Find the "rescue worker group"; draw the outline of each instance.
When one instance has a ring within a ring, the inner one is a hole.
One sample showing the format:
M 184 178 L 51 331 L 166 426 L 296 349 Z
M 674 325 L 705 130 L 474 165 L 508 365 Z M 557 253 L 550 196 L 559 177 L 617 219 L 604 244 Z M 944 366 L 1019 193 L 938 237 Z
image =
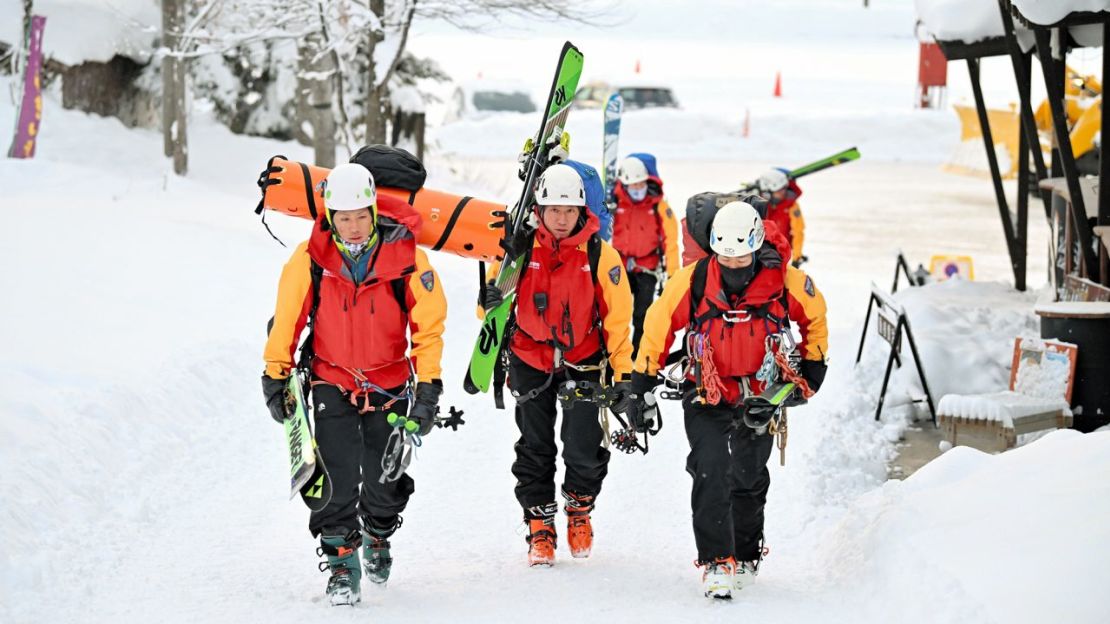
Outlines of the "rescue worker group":
M 537 183 L 530 221 L 535 231 L 504 342 L 506 381 L 516 404 L 515 493 L 527 525 L 527 564 L 536 567 L 554 566 L 559 535 L 556 472 L 558 432 L 565 469 L 559 492 L 565 517 L 564 545 L 572 558 L 590 557 L 593 539 L 591 516 L 600 498 L 611 447 L 605 406 L 625 425 L 623 452 L 638 449 L 662 424 L 656 393 L 680 401 L 689 446 L 687 470 L 692 477 L 692 522 L 703 593 L 712 600 L 728 599 L 756 579 L 764 553 L 764 511 L 770 480 L 767 466 L 786 407 L 806 402 L 825 377 L 828 340 L 825 298 L 799 266 L 805 260 L 798 184 L 780 169 L 762 174 L 748 197 L 715 207 L 704 247 L 687 242 L 680 259 L 680 226 L 665 196 L 654 156 L 635 153 L 621 161 L 610 205 L 612 242 L 603 241 L 600 219 L 587 205 L 587 182 L 577 169 L 561 162 L 548 166 Z M 264 396 L 272 417 L 281 424 L 286 417 L 286 380 L 306 365 L 316 444 L 333 486 L 331 501 L 310 516 L 309 529 L 320 541 L 321 569 L 330 573 L 326 591 L 331 604 L 358 604 L 362 580 L 384 585 L 392 569 L 391 543 L 415 485 L 408 474 L 385 480 L 382 461 L 398 413 L 418 425 L 418 437 L 432 433 L 443 388 L 441 369 L 447 301 L 440 277 L 414 239 L 421 218 L 405 200 L 378 193 L 371 171 L 351 162 L 330 170 L 323 187 L 324 206 L 307 241 L 298 246 L 282 270 L 274 318 L 265 348 Z M 492 278 L 481 289 L 479 316 L 504 302 Z M 305 330 L 311 334 L 307 363 L 293 361 Z M 596 389 L 594 399 L 567 400 L 565 388 Z M 771 384 L 786 382 L 785 400 L 763 401 Z M 675 354 L 671 346 L 684 331 Z

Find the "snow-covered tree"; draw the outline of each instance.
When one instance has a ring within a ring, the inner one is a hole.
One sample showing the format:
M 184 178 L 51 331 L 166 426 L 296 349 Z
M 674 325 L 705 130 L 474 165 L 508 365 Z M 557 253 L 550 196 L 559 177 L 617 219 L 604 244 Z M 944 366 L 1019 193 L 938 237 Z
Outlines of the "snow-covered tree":
M 211 59 L 193 63 L 199 85 L 216 104 L 217 112 L 234 123 L 250 124 L 241 111 L 268 107 L 269 112 L 296 118 L 287 130 L 290 136 L 314 144 L 317 164 L 332 166 L 337 140 L 350 152 L 365 143 L 384 143 L 391 107 L 390 88 L 413 83 L 418 77 L 446 78 L 432 60 L 415 58 L 406 51 L 409 31 L 416 20 L 444 20 L 464 28 L 477 29 L 501 15 L 512 14 L 541 19 L 561 18 L 588 21 L 600 14 L 589 1 L 555 0 L 164 0 L 164 4 L 185 3 L 187 15 L 176 33 L 167 32 L 167 57 L 186 60 L 209 56 L 222 59 L 226 67 L 220 68 Z M 285 94 L 259 92 L 272 85 L 283 86 L 282 75 L 291 69 L 296 87 L 291 102 L 277 105 L 266 100 L 273 95 L 284 102 Z M 272 114 L 268 124 L 278 135 L 284 130 Z M 230 76 L 236 77 L 237 88 L 224 81 Z

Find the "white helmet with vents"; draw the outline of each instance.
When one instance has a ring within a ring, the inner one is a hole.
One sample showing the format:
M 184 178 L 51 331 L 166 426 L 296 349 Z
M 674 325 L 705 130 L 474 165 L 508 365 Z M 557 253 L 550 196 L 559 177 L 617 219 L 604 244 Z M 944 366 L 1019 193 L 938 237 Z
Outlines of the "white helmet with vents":
M 554 164 L 547 168 L 541 177 L 535 193 L 536 204 L 540 206 L 560 205 L 567 206 L 586 206 L 585 190 L 582 178 L 576 170 L 570 166 L 563 164 Z
M 710 232 L 710 247 L 714 253 L 727 257 L 738 257 L 754 253 L 763 245 L 765 238 L 765 230 L 763 222 L 755 208 L 746 202 L 735 201 L 722 206 L 714 217 Z

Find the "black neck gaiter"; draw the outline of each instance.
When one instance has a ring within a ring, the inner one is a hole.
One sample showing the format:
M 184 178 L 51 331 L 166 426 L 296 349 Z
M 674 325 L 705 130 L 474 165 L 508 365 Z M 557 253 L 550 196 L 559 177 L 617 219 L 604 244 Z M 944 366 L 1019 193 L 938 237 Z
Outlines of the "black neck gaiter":
M 753 279 L 756 273 L 756 263 L 754 262 L 747 267 L 733 269 L 720 265 L 721 280 L 726 293 L 731 296 L 735 296 L 740 295 Z

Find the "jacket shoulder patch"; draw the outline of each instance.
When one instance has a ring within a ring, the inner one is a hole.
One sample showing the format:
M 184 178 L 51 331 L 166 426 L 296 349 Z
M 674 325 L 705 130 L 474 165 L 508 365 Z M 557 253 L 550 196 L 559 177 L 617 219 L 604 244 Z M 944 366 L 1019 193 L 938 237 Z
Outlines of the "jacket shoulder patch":
M 815 297 L 816 293 L 815 288 L 813 281 L 811 277 L 807 275 L 804 284 L 804 289 L 807 294 L 811 297 Z
M 620 281 L 621 273 L 621 269 L 618 265 L 609 270 L 608 275 L 610 279 L 614 285 L 619 285 Z
M 434 288 L 435 282 L 435 277 L 433 271 L 429 270 L 420 275 L 420 280 L 424 288 L 430 293 Z

